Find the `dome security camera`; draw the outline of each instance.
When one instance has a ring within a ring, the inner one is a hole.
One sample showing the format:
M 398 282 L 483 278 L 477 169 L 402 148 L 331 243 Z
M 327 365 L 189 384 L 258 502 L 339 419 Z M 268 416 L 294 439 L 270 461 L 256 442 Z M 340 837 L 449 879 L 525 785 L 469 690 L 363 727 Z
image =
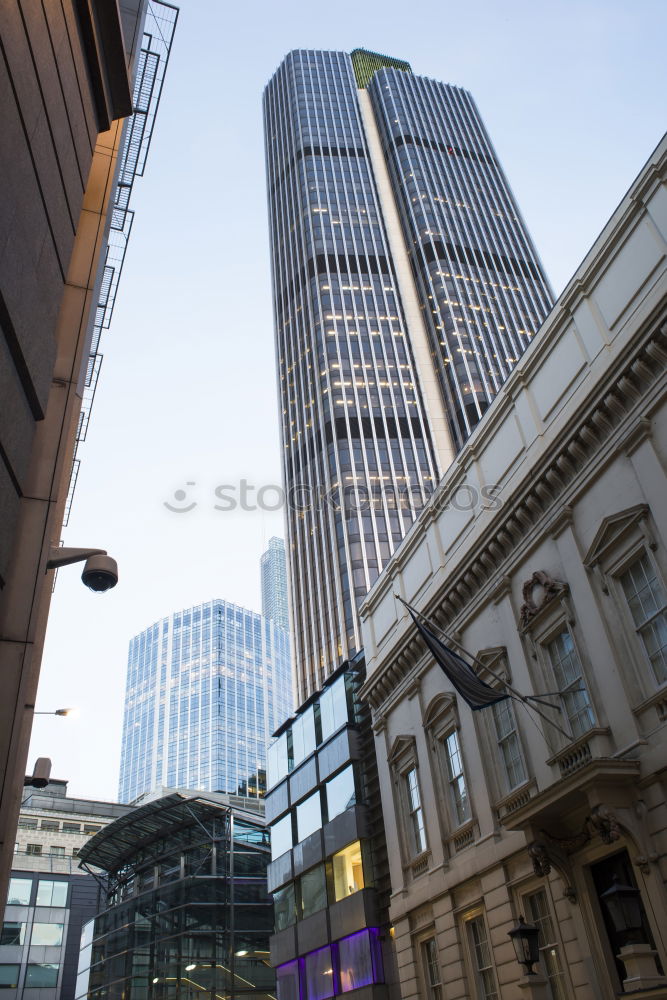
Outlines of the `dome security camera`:
M 116 561 L 112 558 L 105 554 L 97 554 L 88 558 L 84 566 L 81 578 L 84 584 L 95 592 L 104 592 L 114 587 L 118 581 L 118 569 Z

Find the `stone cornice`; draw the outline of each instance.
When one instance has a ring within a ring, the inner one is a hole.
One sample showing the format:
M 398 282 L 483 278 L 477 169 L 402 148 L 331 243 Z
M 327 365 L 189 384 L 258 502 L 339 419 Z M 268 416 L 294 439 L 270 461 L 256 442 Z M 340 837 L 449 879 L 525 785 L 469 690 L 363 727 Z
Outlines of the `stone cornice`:
M 513 492 L 512 501 L 504 506 L 466 555 L 465 568 L 456 570 L 450 579 L 446 595 L 432 598 L 422 612 L 446 632 L 461 630 L 467 620 L 503 586 L 502 577 L 519 553 L 530 549 L 545 531 L 564 529 L 564 508 L 572 503 L 582 486 L 582 476 L 608 461 L 620 428 L 632 419 L 651 396 L 660 399 L 666 388 L 663 372 L 667 369 L 667 317 L 664 313 L 654 321 L 633 353 L 622 358 L 583 410 L 578 411 L 576 425 L 565 428 Z M 402 637 L 400 646 L 384 657 L 385 665 L 368 678 L 361 690 L 374 709 L 379 707 L 418 663 L 425 653 L 425 647 L 412 631 Z M 387 591 L 382 586 L 365 604 L 366 614 Z M 400 548 L 394 576 L 400 573 L 405 561 Z M 639 423 L 647 416 L 645 410 L 639 414 Z

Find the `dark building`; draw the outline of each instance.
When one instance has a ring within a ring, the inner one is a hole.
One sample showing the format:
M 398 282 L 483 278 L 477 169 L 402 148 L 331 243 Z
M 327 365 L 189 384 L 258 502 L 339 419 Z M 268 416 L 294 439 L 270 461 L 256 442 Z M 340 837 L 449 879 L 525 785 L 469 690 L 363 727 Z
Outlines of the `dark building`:
M 269 839 L 260 802 L 221 794 L 197 792 L 177 792 L 138 807 L 97 834 L 79 853 L 83 867 L 100 870 L 106 877 L 106 905 L 84 932 L 76 997 L 101 1000 L 184 1000 L 199 996 L 269 1000 L 275 994 L 275 975 L 269 964 L 269 936 L 273 922 L 271 899 L 266 889 L 266 871 L 270 856 Z

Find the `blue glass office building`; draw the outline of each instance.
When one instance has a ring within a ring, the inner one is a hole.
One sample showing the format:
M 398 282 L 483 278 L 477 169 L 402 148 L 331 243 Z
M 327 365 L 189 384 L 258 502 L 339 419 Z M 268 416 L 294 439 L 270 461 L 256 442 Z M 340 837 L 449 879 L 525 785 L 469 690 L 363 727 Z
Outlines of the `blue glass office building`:
M 176 612 L 142 632 L 130 641 L 120 769 L 119 800 L 127 803 L 154 789 L 182 787 L 259 797 L 265 788 L 267 742 L 272 732 L 290 715 L 293 707 L 288 635 L 283 628 L 259 614 L 219 599 L 199 606 Z
M 285 630 L 289 631 L 289 616 L 285 544 L 283 539 L 274 536 L 269 539 L 268 547 L 261 557 L 260 563 L 261 579 L 262 613 L 265 617 L 276 622 Z
M 277 355 L 282 411 L 283 469 L 288 495 L 287 534 L 299 703 L 320 688 L 327 676 L 361 647 L 356 609 L 416 517 L 435 484 L 480 419 L 550 309 L 552 294 L 518 209 L 474 103 L 467 91 L 414 75 L 407 63 L 361 50 L 352 53 L 298 50 L 289 53 L 265 89 L 264 110 Z

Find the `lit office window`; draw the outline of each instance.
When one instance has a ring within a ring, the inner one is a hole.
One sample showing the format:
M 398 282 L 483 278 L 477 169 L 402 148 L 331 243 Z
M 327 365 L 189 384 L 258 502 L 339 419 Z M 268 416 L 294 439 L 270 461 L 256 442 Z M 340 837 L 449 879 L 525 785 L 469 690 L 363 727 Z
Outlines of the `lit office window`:
M 356 841 L 332 856 L 334 888 L 335 901 L 337 901 L 364 888 L 364 877 L 360 842 Z
M 647 555 L 643 554 L 621 577 L 621 583 L 639 637 L 657 682 L 661 684 L 667 681 L 667 598 L 664 590 Z

